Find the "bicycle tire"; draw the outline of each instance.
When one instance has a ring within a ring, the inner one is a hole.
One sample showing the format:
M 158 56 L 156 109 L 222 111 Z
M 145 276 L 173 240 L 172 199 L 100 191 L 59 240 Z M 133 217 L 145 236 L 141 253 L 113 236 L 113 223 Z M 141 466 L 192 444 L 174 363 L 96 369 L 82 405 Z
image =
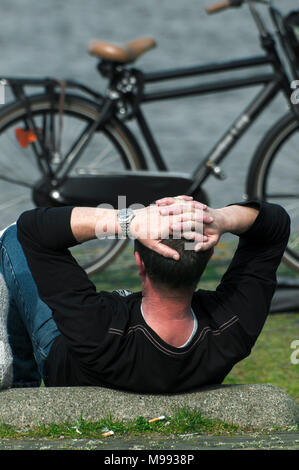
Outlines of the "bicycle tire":
M 250 166 L 246 186 L 246 190 L 248 199 L 257 199 L 272 202 L 276 202 L 284 207 L 288 211 L 292 221 L 292 226 L 290 238 L 283 257 L 283 261 L 296 272 L 299 272 L 299 196 L 297 197 L 299 185 L 298 186 L 299 170 L 299 125 L 298 121 L 292 112 L 288 112 L 269 130 L 257 149 Z M 269 191 L 277 191 L 275 187 L 279 188 L 279 192 L 271 196 Z M 295 148 L 295 152 L 291 152 L 291 147 Z M 286 187 L 289 193 L 284 193 L 285 189 Z
M 22 152 L 19 143 L 15 141 L 14 132 L 16 126 L 23 121 L 26 114 L 25 104 L 21 102 L 14 102 L 2 108 L 0 115 L 0 146 L 1 150 L 0 163 L 0 182 L 2 179 L 2 185 L 12 185 L 10 191 L 29 185 L 30 203 L 24 202 L 22 209 L 13 219 L 3 223 L 4 226 L 14 221 L 21 212 L 35 206 L 32 200 L 32 190 L 34 181 L 29 184 L 26 180 L 26 172 L 28 174 L 31 168 L 36 180 L 42 176 L 41 171 L 30 155 L 30 168 L 26 171 L 25 161 L 29 166 L 29 158 L 25 159 L 25 154 L 29 147 Z M 137 170 L 146 168 L 145 159 L 139 146 L 131 132 L 122 122 L 115 118 L 110 120 L 105 126 L 103 132 L 97 134 L 96 139 L 104 139 L 111 146 L 120 162 L 126 169 Z M 101 241 L 88 242 L 80 246 L 81 254 L 76 253 L 77 248 L 71 248 L 72 253 L 88 275 L 92 275 L 105 267 L 118 256 L 127 243 L 125 239 L 109 240 L 110 248 L 108 250 L 108 241 L 105 242 L 107 246 L 100 255 L 88 262 L 82 261 L 87 251 L 87 245 L 93 243 L 95 245 Z M 76 124 L 93 120 L 99 115 L 99 104 L 77 95 L 65 94 L 63 115 L 64 123 L 64 131 L 66 118 L 79 121 Z M 47 94 L 29 96 L 28 103 L 35 121 L 41 119 L 54 107 L 54 112 L 58 112 L 59 106 L 59 94 L 51 97 Z M 17 149 L 25 160 L 17 162 L 24 174 L 19 177 L 24 179 L 12 179 L 11 172 L 8 177 L 4 172 L 5 168 L 12 172 L 16 169 L 16 164 L 12 164 L 11 159 L 16 159 L 14 154 L 10 154 L 8 149 L 8 158 L 5 160 L 5 140 L 7 135 L 7 141 L 16 143 Z M 0 209 L 9 208 L 10 201 L 0 204 Z M 18 195 L 14 198 L 18 201 Z

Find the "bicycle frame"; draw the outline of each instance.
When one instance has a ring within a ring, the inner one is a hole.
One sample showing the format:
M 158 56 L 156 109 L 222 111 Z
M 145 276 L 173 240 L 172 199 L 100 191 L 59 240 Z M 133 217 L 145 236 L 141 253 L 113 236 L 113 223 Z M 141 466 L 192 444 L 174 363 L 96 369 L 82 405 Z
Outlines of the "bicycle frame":
M 263 85 L 263 88 L 218 141 L 206 157 L 200 163 L 194 171 L 192 175 L 194 182 L 189 192 L 191 194 L 198 189 L 212 172 L 216 176 L 222 178 L 223 174 L 219 166 L 219 164 L 226 156 L 231 149 L 238 141 L 244 133 L 253 123 L 259 115 L 283 87 L 286 78 L 276 73 L 275 73 L 264 73 L 251 76 L 247 78 L 239 78 L 223 80 L 219 82 L 211 82 L 188 87 L 177 88 L 149 93 L 144 93 L 141 103 L 147 103 L 159 100 L 177 98 L 189 96 L 198 96 L 210 93 L 222 92 L 252 86 Z M 175 78 L 184 78 L 192 76 L 201 76 L 212 73 L 212 74 L 251 67 L 265 65 L 273 65 L 273 60 L 267 56 L 259 56 L 254 58 L 237 60 L 204 66 L 195 67 L 169 71 L 146 74 L 144 76 L 145 83 Z M 151 141 L 148 137 L 153 138 L 144 118 L 140 109 L 136 115 L 137 121 L 142 129 L 149 148 L 156 163 L 158 168 L 162 171 L 168 169 L 160 164 L 160 160 L 156 158 L 156 150 L 151 145 Z

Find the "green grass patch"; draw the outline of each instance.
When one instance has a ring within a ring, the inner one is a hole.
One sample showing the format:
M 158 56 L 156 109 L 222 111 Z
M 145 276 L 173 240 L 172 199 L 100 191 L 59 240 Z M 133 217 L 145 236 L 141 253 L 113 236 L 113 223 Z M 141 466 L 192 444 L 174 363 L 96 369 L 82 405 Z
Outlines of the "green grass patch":
M 241 431 L 241 428 L 237 426 L 207 419 L 202 417 L 198 412 L 187 407 L 174 410 L 172 417 L 166 416 L 164 420 L 149 423 L 148 420 L 141 416 L 137 417 L 134 421 L 129 422 L 113 420 L 108 414 L 107 417 L 96 422 L 89 422 L 82 419 L 72 423 L 44 425 L 37 426 L 26 430 L 20 430 L 12 426 L 4 424 L 0 424 L 0 438 L 17 439 L 31 438 L 70 439 L 81 439 L 85 438 L 94 439 L 105 438 L 102 434 L 108 431 L 113 431 L 115 436 L 136 436 L 150 434 L 171 435 L 177 435 L 193 433 L 200 434 L 225 435 L 230 435 Z
M 290 394 L 299 403 L 299 390 L 298 371 L 299 365 L 291 364 L 291 355 L 293 351 L 290 346 L 292 341 L 299 338 L 298 332 L 299 320 L 299 313 L 295 314 L 270 315 L 249 357 L 238 363 L 224 380 L 224 384 L 269 383 L 280 388 Z

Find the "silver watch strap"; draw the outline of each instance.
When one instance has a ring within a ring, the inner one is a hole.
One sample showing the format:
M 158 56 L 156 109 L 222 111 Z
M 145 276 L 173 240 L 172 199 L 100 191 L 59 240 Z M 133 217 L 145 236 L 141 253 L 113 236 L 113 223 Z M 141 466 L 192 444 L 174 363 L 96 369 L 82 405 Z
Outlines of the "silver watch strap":
M 118 213 L 118 218 L 119 222 L 122 232 L 123 237 L 119 237 L 122 238 L 133 238 L 130 232 L 130 223 L 132 219 L 135 215 L 132 209 L 121 209 Z

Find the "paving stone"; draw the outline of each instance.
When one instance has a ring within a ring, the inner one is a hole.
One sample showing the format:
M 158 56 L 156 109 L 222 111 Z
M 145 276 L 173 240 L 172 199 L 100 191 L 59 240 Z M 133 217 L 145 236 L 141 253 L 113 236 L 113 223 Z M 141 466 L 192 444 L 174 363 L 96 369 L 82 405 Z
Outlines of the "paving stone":
M 284 391 L 269 384 L 248 384 L 244 385 L 226 385 L 203 388 L 199 391 L 185 394 L 165 395 L 145 395 L 124 392 L 98 387 L 78 387 L 28 388 L 8 389 L 0 392 L 0 422 L 24 428 L 42 424 L 73 422 L 81 418 L 94 422 L 110 414 L 113 419 L 129 421 L 141 416 L 148 419 L 162 415 L 173 415 L 175 408 L 188 407 L 199 412 L 205 417 L 244 427 L 250 427 L 258 429 L 270 429 L 274 427 L 282 428 L 296 425 L 299 421 L 299 408 L 294 399 Z

